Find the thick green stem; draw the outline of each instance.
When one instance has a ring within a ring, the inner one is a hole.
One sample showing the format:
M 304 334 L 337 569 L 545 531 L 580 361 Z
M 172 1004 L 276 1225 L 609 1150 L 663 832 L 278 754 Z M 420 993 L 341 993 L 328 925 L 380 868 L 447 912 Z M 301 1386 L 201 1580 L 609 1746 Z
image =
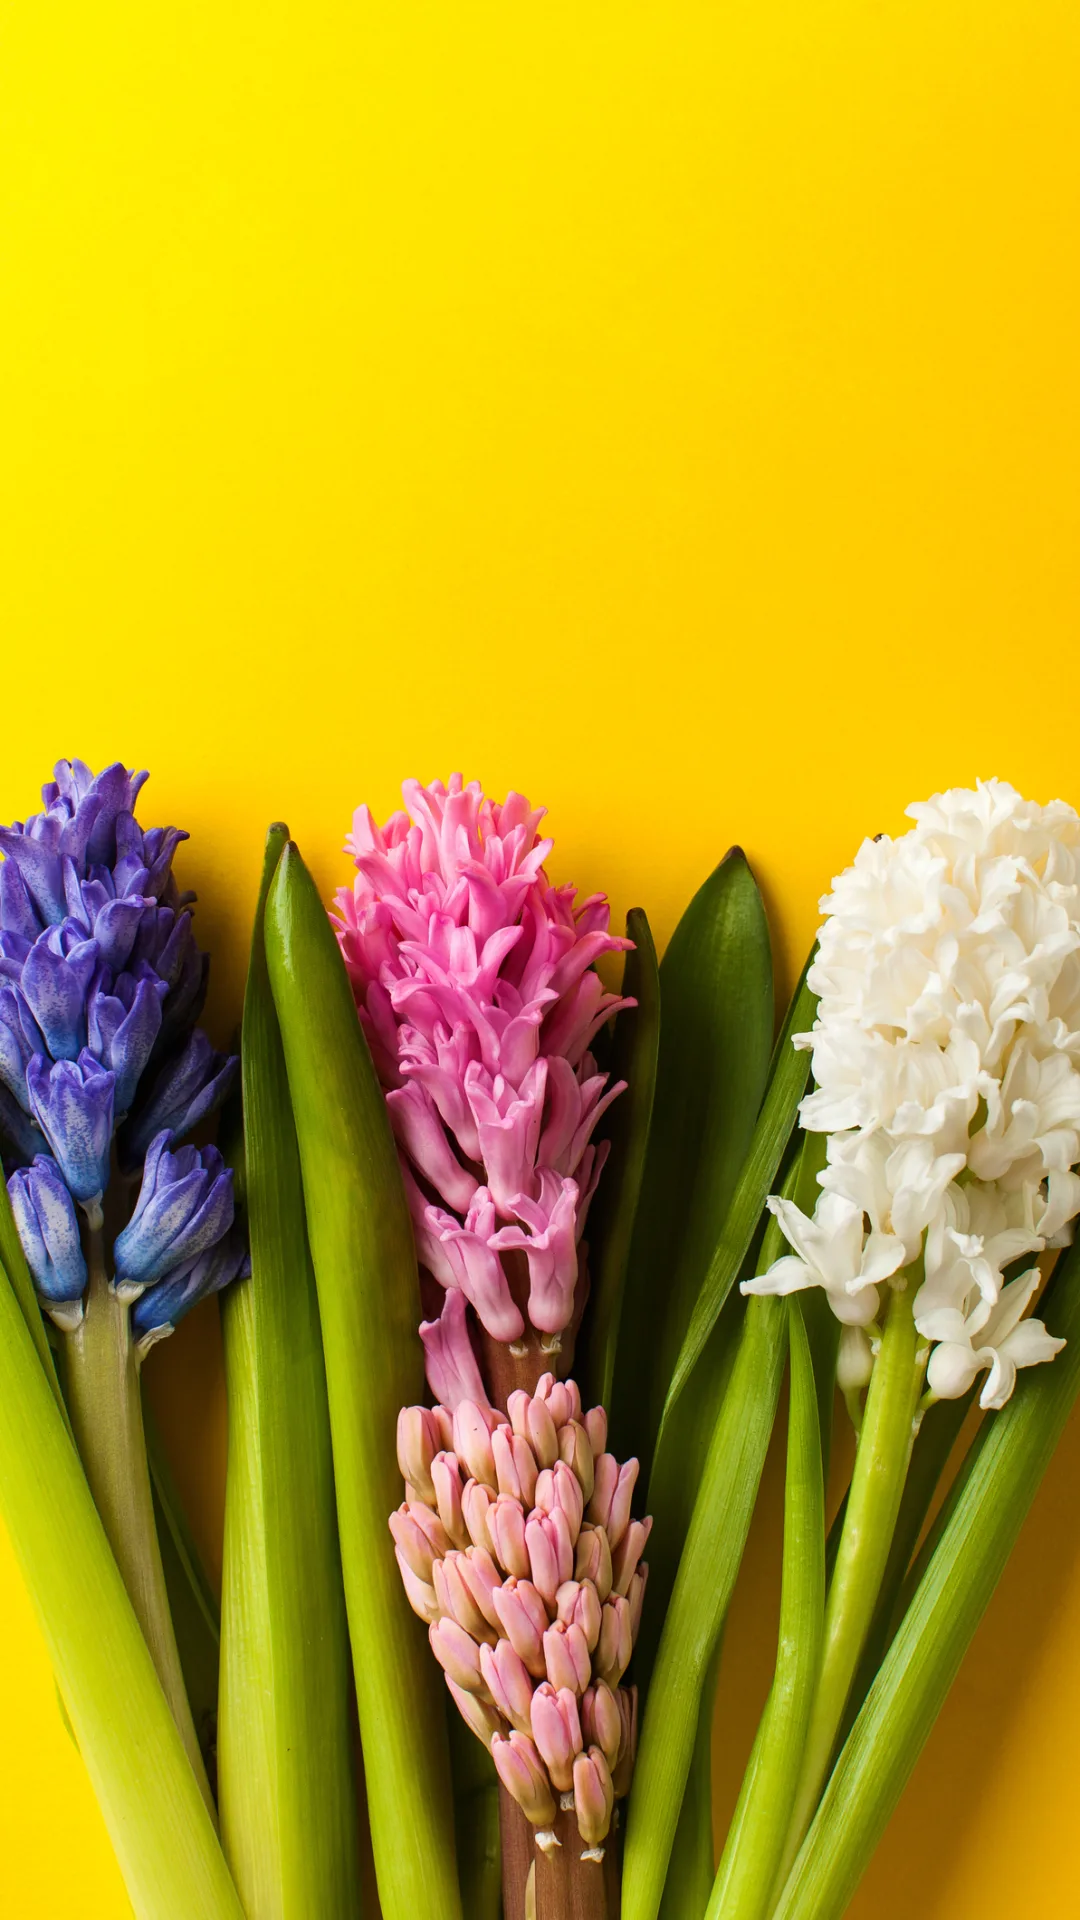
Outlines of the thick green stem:
M 68 1404 L 74 1434 L 97 1509 L 208 1809 L 214 1815 L 214 1805 L 191 1714 L 170 1613 L 155 1520 L 144 1433 L 138 1364 L 130 1336 L 129 1310 L 110 1287 L 104 1262 L 101 1231 L 90 1234 L 90 1280 L 85 1317 L 67 1339 Z
M 827 1599 L 822 1660 L 782 1872 L 785 1877 L 813 1816 L 828 1776 L 849 1695 L 873 1619 L 889 1556 L 908 1470 L 925 1364 L 925 1349 L 914 1327 L 912 1308 L 917 1280 L 909 1274 L 907 1286 L 891 1293 L 884 1331 L 868 1393 L 842 1531 Z

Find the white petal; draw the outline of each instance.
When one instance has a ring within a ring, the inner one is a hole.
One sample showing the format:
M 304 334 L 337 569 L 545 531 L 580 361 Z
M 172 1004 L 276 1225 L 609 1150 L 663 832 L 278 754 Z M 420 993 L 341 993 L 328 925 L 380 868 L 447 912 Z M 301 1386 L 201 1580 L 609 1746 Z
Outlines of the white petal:
M 978 1401 L 983 1410 L 999 1410 L 1006 1404 L 1014 1389 L 1016 1378 L 1016 1367 L 1007 1352 L 983 1347 L 979 1354 L 993 1356 L 987 1381 Z
M 969 1389 L 979 1370 L 979 1363 L 970 1346 L 950 1343 L 945 1343 L 933 1347 L 927 1369 L 927 1383 L 932 1392 L 942 1399 L 960 1398 Z
M 764 1274 L 741 1283 L 742 1294 L 771 1295 L 785 1295 L 821 1284 L 820 1276 L 804 1262 L 793 1255 L 780 1257 Z
M 903 1241 L 892 1235 L 872 1232 L 868 1237 L 863 1252 L 861 1271 L 859 1277 L 860 1284 L 875 1283 L 889 1278 L 904 1264 L 905 1250 Z
M 1016 1367 L 1020 1368 L 1051 1361 L 1066 1345 L 1065 1341 L 1048 1333 L 1043 1322 L 1037 1318 L 1028 1318 L 1013 1330 L 1002 1343 L 1000 1351 L 1008 1355 Z

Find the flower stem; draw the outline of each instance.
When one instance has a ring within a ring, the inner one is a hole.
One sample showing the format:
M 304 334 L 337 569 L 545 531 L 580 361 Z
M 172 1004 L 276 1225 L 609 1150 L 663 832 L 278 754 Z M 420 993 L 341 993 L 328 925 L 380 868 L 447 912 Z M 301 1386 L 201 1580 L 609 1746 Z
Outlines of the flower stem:
M 822 1658 L 793 1816 L 779 1882 L 784 1880 L 814 1813 L 827 1780 L 848 1697 L 877 1606 L 909 1466 L 926 1355 L 912 1318 L 915 1276 L 909 1274 L 906 1287 L 892 1291 L 881 1342 L 868 1392 L 842 1531 L 827 1600 Z
M 155 1520 L 144 1433 L 138 1365 L 130 1337 L 129 1310 L 110 1288 L 104 1261 L 103 1233 L 99 1230 L 89 1234 L 89 1289 L 84 1319 L 67 1338 L 68 1405 L 74 1434 L 97 1509 L 204 1799 L 214 1818 L 214 1805 L 192 1719 L 170 1613 Z

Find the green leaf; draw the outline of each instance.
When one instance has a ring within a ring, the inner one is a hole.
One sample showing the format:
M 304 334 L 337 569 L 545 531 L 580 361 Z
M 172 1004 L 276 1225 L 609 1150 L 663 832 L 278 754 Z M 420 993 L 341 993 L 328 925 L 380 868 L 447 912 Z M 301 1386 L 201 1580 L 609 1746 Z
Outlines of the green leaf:
M 27 1586 L 68 1715 L 138 1920 L 174 1920 L 179 1913 L 209 1920 L 243 1920 L 242 1910 L 211 1820 L 98 1515 L 79 1460 L 19 1301 L 8 1282 L 0 1277 L 0 1509 Z
M 216 1780 L 217 1721 L 220 1647 L 220 1611 L 188 1524 L 146 1394 L 143 1395 L 143 1420 L 155 1518 L 168 1599 L 183 1676 L 197 1738 L 212 1788 Z
M 776 1410 L 787 1345 L 787 1312 L 782 1300 L 758 1297 L 749 1300 L 730 1378 L 721 1403 L 663 1631 L 647 1701 L 631 1799 L 621 1920 L 657 1920 L 698 1731 L 700 1700 L 742 1558 Z
M 712 1736 L 722 1639 L 721 1633 L 703 1687 L 693 1754 L 658 1920 L 701 1920 L 714 1879 Z
M 649 1590 L 635 1654 L 634 1674 L 644 1693 L 648 1688 L 659 1639 L 699 1489 L 703 1468 L 741 1338 L 746 1303 L 738 1294 L 714 1327 L 705 1352 L 686 1391 L 679 1397 L 661 1431 L 647 1493 L 647 1509 L 655 1518 L 649 1545 Z M 764 1270 L 784 1249 L 786 1244 L 774 1218 L 768 1217 L 755 1266 Z M 782 1188 L 787 1197 L 794 1197 L 800 1176 L 801 1161 L 795 1158 L 790 1165 Z
M 589 1221 L 590 1249 L 596 1249 L 594 1277 L 583 1331 L 584 1361 L 577 1369 L 578 1377 L 588 1381 L 590 1402 L 608 1406 L 610 1401 L 628 1260 L 641 1189 L 654 1102 L 659 1039 L 660 993 L 657 958 L 645 911 L 634 908 L 627 916 L 627 935 L 635 943 L 627 958 L 621 990 L 638 1003 L 617 1015 L 609 1066 L 612 1082 L 626 1080 L 626 1089 L 611 1108 L 611 1153 Z
M 668 1386 L 750 1142 L 767 1075 L 774 1020 L 771 952 L 767 922 L 757 885 L 742 851 L 733 848 L 696 894 L 677 925 L 660 967 L 661 1023 L 653 1117 L 629 1262 L 614 1386 L 613 1433 L 618 1453 L 638 1455 L 647 1479 Z
M 376 1078 L 332 927 L 297 847 L 290 842 L 281 858 L 266 907 L 266 954 L 286 1062 L 301 1162 L 310 1247 L 317 1285 L 327 1377 L 340 1539 L 375 1863 L 384 1920 L 461 1920 L 441 1679 L 420 1623 L 408 1607 L 392 1550 L 387 1518 L 403 1494 L 396 1459 L 396 1420 L 399 1409 L 423 1397 L 419 1287 L 411 1224 L 382 1091 Z
M 223 1578 L 219 1771 L 222 1838 L 249 1920 L 303 1920 L 310 1915 L 356 1916 L 361 1908 L 353 1747 L 349 1709 L 349 1640 L 338 1542 L 327 1390 L 315 1281 L 308 1248 L 302 1179 L 283 1051 L 267 972 L 263 920 L 266 896 L 287 838 L 284 827 L 270 830 L 253 935 L 242 1030 L 244 1188 L 252 1265 L 251 1278 L 227 1290 L 221 1302 L 229 1417 Z
M 790 1323 L 790 1382 L 781 1611 L 776 1664 L 773 1683 L 706 1914 L 706 1920 L 768 1920 L 811 1713 L 823 1635 L 825 1589 L 822 1451 L 817 1384 L 798 1294 L 787 1301 Z
M 930 1732 L 1009 1557 L 1080 1389 L 1080 1246 L 1065 1254 L 1043 1312 L 1051 1331 L 1069 1342 L 1052 1364 L 1022 1372 L 1009 1405 L 986 1420 L 968 1456 L 962 1485 L 917 1591 L 845 1745 L 776 1911 L 777 1920 L 837 1920 L 844 1913 Z
M 666 1419 L 704 1351 L 717 1320 L 744 1263 L 767 1198 L 773 1189 L 809 1075 L 810 1053 L 793 1048 L 792 1034 L 809 1030 L 815 1017 L 817 1001 L 805 982 L 814 953 L 808 959 L 773 1052 L 767 1088 L 723 1226 L 712 1250 L 683 1344 L 671 1376 L 664 1409 Z

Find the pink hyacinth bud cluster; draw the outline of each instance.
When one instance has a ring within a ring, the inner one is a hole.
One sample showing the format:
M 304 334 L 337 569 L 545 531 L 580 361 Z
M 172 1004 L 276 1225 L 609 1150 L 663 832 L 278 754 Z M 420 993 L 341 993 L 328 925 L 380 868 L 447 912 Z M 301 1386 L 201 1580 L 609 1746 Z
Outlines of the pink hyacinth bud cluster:
M 512 792 L 500 806 L 455 774 L 448 785 L 404 783 L 406 806 L 380 828 L 365 805 L 357 810 L 348 844 L 358 870 L 355 884 L 337 894 L 338 936 L 401 1153 L 421 1264 L 445 1290 L 466 1300 L 492 1339 L 514 1346 L 526 1335 L 526 1317 L 551 1352 L 574 1316 L 581 1237 L 606 1150 L 591 1139 L 598 1120 L 624 1084 L 609 1086 L 589 1050 L 600 1027 L 625 1002 L 605 992 L 594 966 L 599 956 L 631 944 L 610 934 L 608 902 L 598 894 L 575 906 L 575 888 L 551 886 L 542 867 L 553 843 L 537 836 L 543 812 Z M 456 1333 L 433 1322 L 423 1329 L 434 1396 L 450 1403 L 441 1349 Z M 511 1289 L 507 1255 L 524 1260 L 528 1286 Z
M 545 1843 L 560 1805 L 573 1808 L 586 1850 L 601 1849 L 616 1800 L 628 1791 L 636 1742 L 636 1689 L 621 1685 L 638 1632 L 647 1572 L 641 1558 L 652 1523 L 630 1515 L 638 1462 L 619 1463 L 606 1451 L 607 1419 L 600 1407 L 583 1414 L 578 1389 L 547 1374 L 533 1393 L 511 1393 L 506 1417 L 468 1399 L 453 1408 L 407 1407 L 398 1418 L 398 1459 L 406 1485 L 406 1500 L 389 1520 L 409 1604 L 428 1625 L 431 1644 L 463 1719 L 491 1751 L 499 1776 Z

